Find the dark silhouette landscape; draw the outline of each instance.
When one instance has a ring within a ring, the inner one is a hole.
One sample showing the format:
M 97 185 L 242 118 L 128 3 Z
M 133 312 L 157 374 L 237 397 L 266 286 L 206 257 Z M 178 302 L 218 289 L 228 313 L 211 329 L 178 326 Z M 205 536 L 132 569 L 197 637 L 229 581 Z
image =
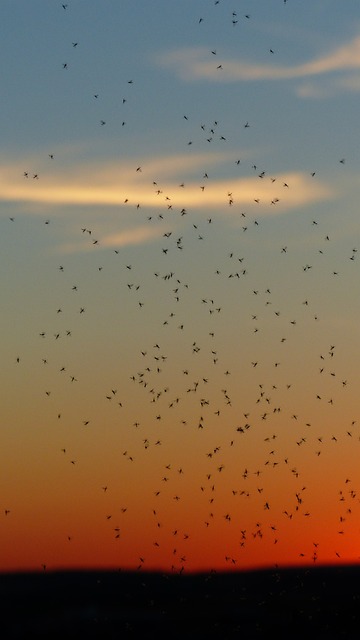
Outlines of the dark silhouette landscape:
M 306 568 L 271 569 L 241 572 L 188 574 L 174 574 L 116 571 L 52 571 L 2 574 L 0 580 L 2 619 L 2 638 L 129 638 L 136 637 L 181 639 L 186 638 L 264 638 L 274 633 L 274 637 L 303 638 L 306 633 L 315 638 L 358 638 L 360 615 L 359 566 L 343 566 L 314 566 Z

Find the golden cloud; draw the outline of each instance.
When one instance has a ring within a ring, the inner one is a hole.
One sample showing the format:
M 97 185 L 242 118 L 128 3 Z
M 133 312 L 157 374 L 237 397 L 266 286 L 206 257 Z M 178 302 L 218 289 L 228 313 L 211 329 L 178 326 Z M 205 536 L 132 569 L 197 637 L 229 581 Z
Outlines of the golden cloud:
M 270 208 L 272 212 L 330 198 L 334 195 L 334 190 L 328 185 L 299 172 L 287 172 L 273 180 L 266 176 L 261 179 L 257 176 L 250 177 L 212 178 L 208 180 L 190 181 L 179 184 L 179 174 L 203 166 L 219 166 L 234 158 L 233 154 L 208 153 L 191 156 L 181 155 L 153 158 L 144 158 L 141 164 L 129 167 L 129 163 L 103 162 L 79 165 L 73 168 L 69 167 L 56 173 L 50 173 L 48 169 L 44 170 L 44 175 L 39 169 L 38 180 L 31 173 L 26 179 L 18 165 L 3 165 L 0 180 L 0 200 L 8 201 L 44 204 L 59 206 L 64 205 L 114 206 L 164 209 L 181 209 L 193 208 L 210 210 L 226 205 L 229 213 L 229 204 L 245 206 L 256 202 L 257 205 L 277 205 Z

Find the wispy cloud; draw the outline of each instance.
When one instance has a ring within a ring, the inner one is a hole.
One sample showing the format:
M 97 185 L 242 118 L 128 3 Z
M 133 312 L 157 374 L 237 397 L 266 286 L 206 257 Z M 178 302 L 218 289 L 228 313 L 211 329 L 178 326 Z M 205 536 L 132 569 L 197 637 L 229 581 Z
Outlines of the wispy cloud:
M 209 56 L 209 51 L 203 48 L 181 49 L 171 51 L 157 57 L 156 62 L 162 66 L 174 69 L 183 79 L 206 79 L 221 82 L 253 81 L 258 80 L 282 80 L 306 78 L 341 71 L 352 71 L 360 68 L 360 36 L 356 36 L 352 41 L 325 54 L 303 63 L 294 65 L 272 64 L 258 64 L 238 59 L 229 59 L 222 57 L 214 62 L 213 56 Z
M 137 226 L 139 227 L 129 228 L 117 233 L 111 234 L 107 234 L 101 237 L 100 245 L 99 246 L 103 248 L 111 248 L 118 249 L 129 246 L 142 245 L 158 239 L 163 236 L 163 231 L 162 227 L 151 228 L 144 226 Z M 93 248 L 92 240 L 89 241 L 85 235 L 85 240 L 77 242 L 65 243 L 62 244 L 57 247 L 57 252 L 64 254 L 83 252 L 94 249 Z
M 217 153 L 178 155 L 154 158 L 144 158 L 138 167 L 135 163 L 101 162 L 79 165 L 61 170 L 57 173 L 49 170 L 39 171 L 38 179 L 31 174 L 26 178 L 17 164 L 9 165 L 3 164 L 0 181 L 0 200 L 28 203 L 32 210 L 35 203 L 57 206 L 111 206 L 151 208 L 157 211 L 171 209 L 214 209 L 228 205 L 230 201 L 235 205 L 247 206 L 257 201 L 261 205 L 277 204 L 271 210 L 280 210 L 331 198 L 334 194 L 333 188 L 300 172 L 288 172 L 274 181 L 267 177 L 237 177 L 232 170 L 232 177 L 221 178 L 222 164 L 235 160 L 233 154 Z M 194 167 L 198 168 L 201 176 L 203 166 L 213 168 L 214 175 L 209 179 L 191 180 L 179 183 L 182 175 L 191 173 Z M 215 177 L 218 168 L 220 177 Z M 283 183 L 290 185 L 285 189 Z
M 233 159 L 235 154 L 215 153 L 191 154 L 144 158 L 136 161 L 129 159 L 123 162 L 113 161 L 98 161 L 79 163 L 73 167 L 69 162 L 66 167 L 62 166 L 57 170 L 31 158 L 28 166 L 36 166 L 36 173 L 30 170 L 24 173 L 23 167 L 27 165 L 25 161 L 9 163 L 5 160 L 0 163 L 0 200 L 6 201 L 46 203 L 57 205 L 120 205 L 126 203 L 139 203 L 143 206 L 157 206 L 169 197 L 169 191 L 173 192 L 178 190 L 178 184 L 174 184 L 174 176 L 185 175 L 199 167 L 218 166 Z
M 328 78 L 321 81 L 307 81 L 297 86 L 295 90 L 296 94 L 300 97 L 307 98 L 313 98 L 318 99 L 330 97 L 340 93 L 348 92 L 357 93 L 360 91 L 360 73 L 358 74 L 351 73 L 351 74 L 341 76 L 333 77 L 330 82 Z

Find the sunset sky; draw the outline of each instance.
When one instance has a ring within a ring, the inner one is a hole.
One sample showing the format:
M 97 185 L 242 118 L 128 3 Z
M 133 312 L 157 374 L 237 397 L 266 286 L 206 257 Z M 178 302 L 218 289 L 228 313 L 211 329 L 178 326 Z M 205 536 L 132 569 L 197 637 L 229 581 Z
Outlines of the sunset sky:
M 88 568 L 194 571 L 355 562 L 360 560 L 359 266 L 360 262 L 359 181 L 360 17 L 358 0 L 316 0 L 104 0 L 2 0 L 1 5 L 0 289 L 1 299 L 0 571 Z

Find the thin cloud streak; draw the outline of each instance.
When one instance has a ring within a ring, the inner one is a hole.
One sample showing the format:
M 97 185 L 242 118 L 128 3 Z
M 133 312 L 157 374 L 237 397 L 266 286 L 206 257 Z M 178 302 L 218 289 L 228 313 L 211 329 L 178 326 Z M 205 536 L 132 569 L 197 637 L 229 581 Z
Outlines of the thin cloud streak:
M 163 229 L 161 228 L 152 229 L 144 226 L 134 228 L 125 230 L 119 233 L 107 235 L 101 238 L 98 246 L 101 248 L 114 248 L 118 249 L 130 246 L 137 246 L 147 244 L 152 241 L 159 239 L 163 234 Z M 59 253 L 66 254 L 82 252 L 93 250 L 93 245 L 88 242 L 79 242 L 75 243 L 65 243 L 58 246 L 56 251 Z
M 213 61 L 209 61 L 209 51 L 203 48 L 182 49 L 169 52 L 156 58 L 156 62 L 164 67 L 174 68 L 183 79 L 209 79 L 213 81 L 227 82 L 263 80 L 278 80 L 295 79 L 341 71 L 360 69 L 360 35 L 349 43 L 336 49 L 326 55 L 318 57 L 306 63 L 290 66 L 267 64 L 256 64 L 239 60 L 221 58 L 221 69 Z
M 115 205 L 124 203 L 125 199 L 138 201 L 139 194 L 146 200 L 142 203 L 149 206 L 159 204 L 158 186 L 162 180 L 160 191 L 164 193 L 163 179 L 171 176 L 190 173 L 195 167 L 218 165 L 235 159 L 235 153 L 204 153 L 202 154 L 184 154 L 155 158 L 129 159 L 125 162 L 107 161 L 100 161 L 89 163 L 79 163 L 75 166 L 62 167 L 61 173 L 50 173 L 49 167 L 34 158 L 17 163 L 8 163 L 5 158 L 0 164 L 0 200 L 7 201 L 48 203 L 59 204 L 90 204 Z M 29 172 L 26 178 L 23 166 L 37 166 L 36 174 Z M 34 181 L 34 175 L 39 177 Z M 152 191 L 148 188 L 152 185 Z
M 271 213 L 290 208 L 332 198 L 336 195 L 333 188 L 300 172 L 288 172 L 278 177 L 274 182 L 265 176 L 261 179 L 257 176 L 252 177 L 202 180 L 185 182 L 183 188 L 172 176 L 189 171 L 189 165 L 203 163 L 221 164 L 233 156 L 229 154 L 202 154 L 192 158 L 188 156 L 178 156 L 145 160 L 139 170 L 126 168 L 114 163 L 102 163 L 79 166 L 74 170 L 61 175 L 45 173 L 35 180 L 31 177 L 19 179 L 21 173 L 17 167 L 15 172 L 13 167 L 5 167 L 0 180 L 0 200 L 45 204 L 61 206 L 74 205 L 110 206 L 155 208 L 163 210 L 179 208 L 213 209 L 230 204 L 246 206 L 259 199 L 258 205 L 277 204 L 271 208 Z M 284 188 L 285 182 L 290 188 Z M 153 180 L 159 175 L 158 181 Z
M 298 86 L 295 91 L 298 96 L 302 98 L 322 99 L 331 97 L 337 94 L 347 92 L 358 93 L 360 90 L 360 74 L 348 74 L 350 75 L 330 79 L 322 82 L 306 82 Z

